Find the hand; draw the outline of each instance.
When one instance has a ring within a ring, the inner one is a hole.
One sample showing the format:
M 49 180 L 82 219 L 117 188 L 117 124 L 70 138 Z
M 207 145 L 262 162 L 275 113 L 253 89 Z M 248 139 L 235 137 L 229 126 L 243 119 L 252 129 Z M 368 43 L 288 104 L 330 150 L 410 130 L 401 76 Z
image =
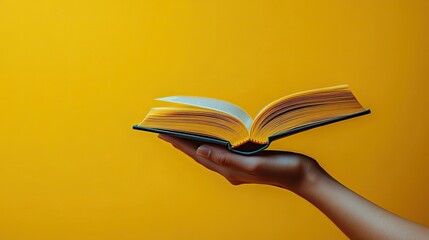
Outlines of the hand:
M 205 167 L 222 175 L 230 182 L 235 185 L 250 183 L 267 184 L 284 188 L 297 192 L 302 188 L 302 186 L 324 172 L 314 159 L 298 153 L 275 151 L 265 151 L 253 156 L 245 156 L 233 153 L 223 147 L 209 144 L 203 144 L 192 141 L 163 134 L 159 134 L 160 138 L 170 143 L 175 147 L 189 156 Z
M 290 152 L 272 151 L 266 151 L 250 156 L 244 156 L 233 153 L 220 146 L 205 144 L 161 134 L 158 136 L 191 157 L 201 164 L 209 169 L 219 173 L 234 185 L 249 183 L 269 184 L 291 190 L 307 200 L 318 208 L 328 217 L 351 239 L 429 239 L 429 228 L 415 223 L 400 217 L 372 203 L 344 186 L 333 178 L 321 168 L 315 160 L 305 155 Z

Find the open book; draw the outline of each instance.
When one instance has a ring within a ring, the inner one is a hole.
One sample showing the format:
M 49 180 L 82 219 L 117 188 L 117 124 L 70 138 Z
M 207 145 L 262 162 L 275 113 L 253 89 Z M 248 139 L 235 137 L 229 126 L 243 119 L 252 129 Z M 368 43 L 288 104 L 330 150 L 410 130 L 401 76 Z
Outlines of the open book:
M 242 109 L 230 103 L 220 100 L 200 97 L 182 96 L 175 96 L 156 99 L 165 102 L 175 103 L 177 106 L 152 108 L 140 124 L 133 126 L 134 129 L 152 132 L 169 134 L 184 138 L 224 145 L 230 150 L 242 154 L 249 155 L 266 149 L 273 140 L 316 127 L 366 114 L 370 113 L 369 109 L 365 110 L 357 100 L 347 85 L 336 86 L 301 92 L 283 97 L 265 106 L 253 119 Z

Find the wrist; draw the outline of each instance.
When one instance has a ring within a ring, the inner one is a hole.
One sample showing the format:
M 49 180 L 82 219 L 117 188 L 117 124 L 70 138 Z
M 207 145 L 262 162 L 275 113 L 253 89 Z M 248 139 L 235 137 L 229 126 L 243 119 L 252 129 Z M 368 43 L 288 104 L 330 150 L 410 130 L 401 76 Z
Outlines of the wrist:
M 303 162 L 302 171 L 302 178 L 299 184 L 293 189 L 291 189 L 293 192 L 306 199 L 311 196 L 325 183 L 334 180 L 315 160 L 309 159 L 310 161 Z

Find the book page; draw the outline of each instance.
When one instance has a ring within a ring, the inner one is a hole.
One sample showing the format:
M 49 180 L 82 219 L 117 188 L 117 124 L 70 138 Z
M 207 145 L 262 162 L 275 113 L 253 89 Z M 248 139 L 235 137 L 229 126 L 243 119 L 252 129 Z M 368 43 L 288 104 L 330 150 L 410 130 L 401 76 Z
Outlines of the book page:
M 253 120 L 246 112 L 237 106 L 225 101 L 211 98 L 200 97 L 184 96 L 169 96 L 171 97 L 157 98 L 156 100 L 187 105 L 192 106 L 218 111 L 232 116 L 238 119 L 243 122 L 247 129 L 249 130 Z

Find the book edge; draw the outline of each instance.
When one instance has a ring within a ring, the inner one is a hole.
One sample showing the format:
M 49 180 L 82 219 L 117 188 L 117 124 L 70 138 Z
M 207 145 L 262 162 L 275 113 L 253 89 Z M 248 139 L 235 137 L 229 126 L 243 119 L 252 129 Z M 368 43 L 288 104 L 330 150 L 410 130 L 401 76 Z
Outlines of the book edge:
M 304 131 L 318 127 L 341 121 L 353 118 L 371 113 L 371 109 L 367 109 L 355 113 L 333 118 L 319 122 L 314 123 L 305 125 L 300 127 L 297 127 L 287 131 L 271 136 L 268 139 L 269 142 L 272 141 L 288 136 Z
M 185 138 L 191 140 L 201 141 L 226 146 L 230 145 L 231 144 L 227 141 L 215 138 L 202 136 L 200 135 L 193 134 L 175 131 L 152 128 L 143 127 L 138 125 L 133 125 L 133 129 L 135 130 L 139 130 L 151 132 L 155 133 L 166 134 L 179 137 L 181 138 Z

